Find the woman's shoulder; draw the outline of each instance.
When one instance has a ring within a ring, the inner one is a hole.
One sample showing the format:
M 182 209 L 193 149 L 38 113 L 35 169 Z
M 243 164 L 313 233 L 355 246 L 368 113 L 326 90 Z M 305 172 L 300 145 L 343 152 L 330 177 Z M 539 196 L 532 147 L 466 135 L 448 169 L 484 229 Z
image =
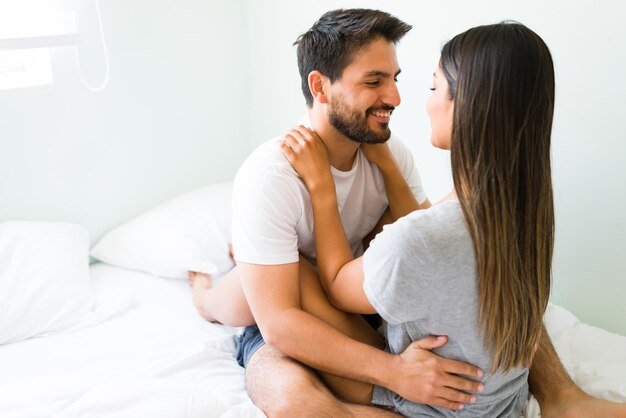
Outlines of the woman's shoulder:
M 470 239 L 461 208 L 458 201 L 444 201 L 429 208 L 415 211 L 384 227 L 382 232 L 376 237 L 376 241 L 388 249 L 392 248 L 397 252 L 415 253 L 418 249 L 427 249 L 444 246 L 454 242 L 464 242 Z
M 415 211 L 398 220 L 396 223 L 400 228 L 417 228 L 422 235 L 434 232 L 439 234 L 444 230 L 457 230 L 462 228 L 465 224 L 462 210 L 458 200 L 448 200 L 436 204 L 428 208 Z
M 418 248 L 425 248 L 432 255 L 442 252 L 447 253 L 446 248 L 454 248 L 459 249 L 467 247 L 468 251 L 471 247 L 471 237 L 460 205 L 457 200 L 449 200 L 437 204 L 427 209 L 415 211 L 386 227 L 390 240 L 401 242 L 406 246 L 414 249 Z

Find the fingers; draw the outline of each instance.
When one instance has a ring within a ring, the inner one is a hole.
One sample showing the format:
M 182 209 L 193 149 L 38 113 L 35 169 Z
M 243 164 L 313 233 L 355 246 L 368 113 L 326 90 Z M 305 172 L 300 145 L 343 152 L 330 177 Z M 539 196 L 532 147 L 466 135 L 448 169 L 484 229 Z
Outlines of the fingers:
M 438 361 L 445 372 L 455 374 L 470 376 L 483 377 L 483 371 L 477 367 L 461 361 L 446 359 L 438 357 Z M 415 349 L 431 350 L 443 346 L 447 341 L 447 336 L 429 336 L 415 341 L 411 344 Z
M 294 151 L 298 151 L 301 147 L 302 145 L 299 140 L 295 137 L 293 136 L 291 132 L 288 132 L 282 139 L 282 143 L 286 145 L 289 148 Z
M 297 129 L 295 128 L 286 134 L 286 139 L 288 138 L 291 142 L 296 144 L 300 146 L 305 146 L 307 141 L 306 137 Z
M 478 385 L 480 385 L 480 391 L 482 391 L 482 385 L 478 382 L 473 382 L 443 373 L 438 373 L 436 378 L 432 376 L 424 381 L 425 385 L 421 393 L 426 396 L 418 402 L 442 407 L 453 410 L 463 409 L 463 405 L 470 404 L 474 404 L 477 400 L 477 396 L 472 393 L 467 393 L 472 391 L 478 392 Z
M 319 137 L 315 131 L 302 125 L 298 125 L 292 129 L 292 133 L 294 131 L 298 133 L 304 140 L 309 141 L 315 140 L 319 139 Z
M 444 380 L 443 383 L 444 386 L 451 388 L 451 390 L 456 390 L 470 392 L 479 393 L 484 390 L 484 385 L 480 382 L 475 381 L 457 376 L 448 374 Z
M 300 151 L 302 147 L 306 145 L 307 141 L 311 140 L 312 136 L 307 128 L 301 126 L 297 126 L 288 132 L 282 139 L 282 143 L 296 153 Z
M 443 388 L 440 390 L 440 394 L 439 398 L 446 400 L 450 402 L 464 404 L 472 404 L 476 402 L 476 395 L 471 394 L 449 388 Z
M 427 350 L 431 350 L 443 346 L 447 341 L 447 336 L 429 336 L 415 341 L 411 344 L 417 348 Z
M 288 133 L 286 135 L 296 140 L 299 145 L 304 146 L 308 142 L 314 142 L 321 141 L 317 133 L 310 129 L 301 125 L 295 127 Z
M 300 125 L 295 127 L 282 137 L 280 146 L 282 151 L 288 158 L 297 156 L 303 151 L 308 149 L 317 150 L 316 152 L 325 152 L 325 145 L 314 131 L 306 127 Z M 309 148 L 309 146 L 313 146 L 313 148 Z
M 432 398 L 427 403 L 432 405 L 436 405 L 442 407 L 453 410 L 458 410 L 463 408 L 465 404 L 472 404 L 476 402 L 477 398 L 474 394 L 463 391 L 444 383 L 444 386 L 433 387 L 433 391 L 431 393 Z M 477 386 L 472 384 L 472 382 L 464 381 L 466 379 L 459 379 L 452 384 L 460 388 L 470 391 L 474 390 Z
M 441 360 L 443 368 L 446 372 L 456 374 L 470 376 L 482 377 L 483 375 L 482 370 L 474 366 L 464 362 L 442 358 Z
M 437 406 L 453 410 L 459 410 L 463 409 L 464 405 L 461 403 L 449 401 L 449 400 L 441 398 L 436 398 L 433 402 L 429 403 L 430 405 Z
M 283 139 L 282 139 L 279 145 L 281 150 L 290 163 L 293 163 L 293 161 L 296 155 L 291 145 Z
M 291 133 L 295 135 L 299 140 L 304 141 L 310 141 L 316 139 L 313 135 L 313 131 L 301 125 L 294 127 L 291 131 Z

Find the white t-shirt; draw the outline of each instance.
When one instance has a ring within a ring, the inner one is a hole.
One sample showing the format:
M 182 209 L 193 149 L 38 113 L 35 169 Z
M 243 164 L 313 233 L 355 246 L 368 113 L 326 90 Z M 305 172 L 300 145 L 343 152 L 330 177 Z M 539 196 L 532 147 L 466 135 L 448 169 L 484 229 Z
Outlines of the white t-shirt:
M 233 193 L 233 215 L 232 234 L 234 253 L 237 261 L 251 264 L 274 265 L 298 262 L 300 253 L 311 261 L 315 262 L 314 221 L 312 207 L 308 190 L 279 147 L 280 138 L 275 138 L 261 145 L 245 161 L 235 177 Z M 335 183 L 340 215 L 345 232 L 355 257 L 363 253 L 362 239 L 375 227 L 388 205 L 382 174 L 375 165 L 370 163 L 359 148 L 351 171 L 343 172 L 331 167 Z M 423 203 L 426 199 L 418 172 L 409 149 L 392 135 L 388 143 L 394 157 L 419 203 Z

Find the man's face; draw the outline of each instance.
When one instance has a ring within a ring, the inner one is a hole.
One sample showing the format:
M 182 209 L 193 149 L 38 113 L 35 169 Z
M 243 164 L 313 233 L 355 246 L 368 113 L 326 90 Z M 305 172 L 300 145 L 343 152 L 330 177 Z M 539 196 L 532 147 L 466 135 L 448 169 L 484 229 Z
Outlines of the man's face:
M 400 104 L 400 97 L 396 84 L 396 78 L 400 71 L 397 61 L 395 45 L 383 38 L 378 38 L 357 52 L 352 62 L 344 69 L 341 78 L 332 83 L 329 96 L 328 116 L 330 124 L 341 133 L 355 142 L 373 144 L 386 142 L 390 136 L 389 121 L 394 108 Z

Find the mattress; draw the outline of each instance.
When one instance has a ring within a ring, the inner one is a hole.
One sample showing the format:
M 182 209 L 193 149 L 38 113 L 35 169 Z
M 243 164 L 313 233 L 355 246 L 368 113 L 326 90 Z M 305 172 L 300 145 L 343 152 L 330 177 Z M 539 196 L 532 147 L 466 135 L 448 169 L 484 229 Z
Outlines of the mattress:
M 0 346 L 0 416 L 10 418 L 75 418 L 80 417 L 123 418 L 190 418 L 194 417 L 261 418 L 265 415 L 252 403 L 245 390 L 243 369 L 235 361 L 235 343 L 240 329 L 208 323 L 199 316 L 191 302 L 191 293 L 186 280 L 168 279 L 98 263 L 91 266 L 91 276 L 96 297 L 95 309 L 77 325 L 68 331 Z M 564 308 L 551 304 L 546 315 L 546 326 L 559 355 L 572 378 L 585 390 L 595 396 L 619 402 L 626 402 L 626 338 L 580 322 Z M 540 418 L 540 409 L 532 396 L 523 417 Z

